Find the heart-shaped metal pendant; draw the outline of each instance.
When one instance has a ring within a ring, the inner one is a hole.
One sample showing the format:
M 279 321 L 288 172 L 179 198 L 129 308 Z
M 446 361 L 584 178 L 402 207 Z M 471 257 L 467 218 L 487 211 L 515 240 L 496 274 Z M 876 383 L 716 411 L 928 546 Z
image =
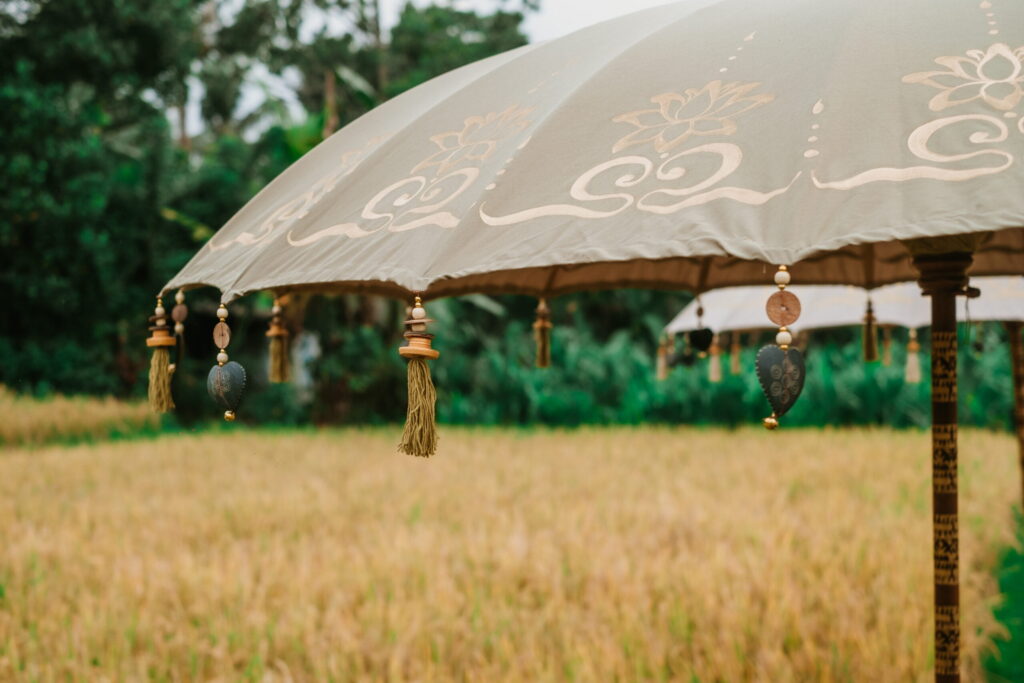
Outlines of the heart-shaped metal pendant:
M 226 411 L 225 418 L 231 420 L 234 415 L 244 396 L 246 387 L 246 373 L 243 367 L 238 362 L 231 361 L 223 365 L 214 366 L 209 373 L 207 384 L 208 393 L 215 402 Z
M 762 388 L 773 410 L 775 417 L 781 417 L 794 405 L 803 388 L 805 379 L 805 366 L 803 356 L 799 350 L 792 348 L 784 350 L 775 344 L 761 347 L 757 355 L 757 373 Z
M 714 334 L 712 330 L 708 328 L 701 328 L 689 332 L 688 336 L 690 344 L 697 352 L 705 352 L 709 350 L 712 344 L 714 338 Z

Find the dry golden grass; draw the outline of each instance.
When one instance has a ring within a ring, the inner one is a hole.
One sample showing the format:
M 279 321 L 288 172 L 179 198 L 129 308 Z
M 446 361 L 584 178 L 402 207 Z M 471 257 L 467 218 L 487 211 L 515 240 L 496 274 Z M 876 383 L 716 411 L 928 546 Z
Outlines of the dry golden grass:
M 0 459 L 0 680 L 474 680 L 926 681 L 930 679 L 931 561 L 928 435 L 885 431 L 596 430 L 566 433 L 448 430 L 442 433 L 442 453 L 430 462 L 395 455 L 395 430 L 293 434 L 259 433 L 174 437 L 151 441 L 10 452 Z M 972 431 L 963 435 L 962 528 L 965 671 L 978 680 L 980 654 L 993 630 L 995 548 L 1011 541 L 1011 509 L 1018 483 L 1012 437 Z
M 105 438 L 116 432 L 129 433 L 148 427 L 154 428 L 159 425 L 159 418 L 152 413 L 144 402 L 125 402 L 110 398 L 63 397 L 59 395 L 43 400 L 18 395 L 0 384 L 0 446 L 40 444 L 55 440 L 63 440 L 87 437 L 94 438 Z

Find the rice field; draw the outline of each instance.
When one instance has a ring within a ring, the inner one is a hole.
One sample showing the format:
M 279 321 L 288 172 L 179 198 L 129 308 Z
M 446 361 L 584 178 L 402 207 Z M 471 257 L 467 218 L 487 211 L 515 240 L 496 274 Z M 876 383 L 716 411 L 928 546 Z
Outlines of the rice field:
M 69 440 L 86 438 L 105 439 L 114 434 L 128 434 L 147 428 L 156 429 L 160 423 L 159 418 L 151 412 L 145 402 L 124 402 L 113 398 L 69 397 L 58 395 L 43 400 L 19 395 L 0 384 L 0 446 L 21 445 L 36 445 L 57 440 Z
M 521 681 L 925 681 L 931 678 L 931 557 L 928 435 L 922 432 L 780 430 L 609 429 L 566 432 L 443 429 L 440 456 L 428 461 L 396 455 L 397 429 L 251 433 L 240 427 L 233 432 L 2 452 L 0 466 L 0 680 Z M 999 627 L 990 614 L 998 596 L 992 572 L 998 549 L 1012 541 L 1012 509 L 1019 486 L 1013 437 L 977 431 L 962 435 L 962 591 L 965 680 L 981 679 L 979 659 Z

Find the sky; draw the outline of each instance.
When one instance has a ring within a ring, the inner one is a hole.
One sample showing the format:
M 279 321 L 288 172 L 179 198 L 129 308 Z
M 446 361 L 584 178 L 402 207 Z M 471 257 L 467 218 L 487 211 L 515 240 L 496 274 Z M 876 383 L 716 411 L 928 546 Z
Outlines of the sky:
M 526 31 L 532 43 L 547 40 L 561 36 L 588 25 L 653 6 L 664 4 L 669 0 L 541 0 L 541 10 L 529 16 L 526 25 Z M 452 4 L 458 8 L 486 11 L 494 8 L 496 3 L 492 0 L 453 0 Z M 383 13 L 387 16 L 387 21 L 393 24 L 406 0 L 381 0 Z

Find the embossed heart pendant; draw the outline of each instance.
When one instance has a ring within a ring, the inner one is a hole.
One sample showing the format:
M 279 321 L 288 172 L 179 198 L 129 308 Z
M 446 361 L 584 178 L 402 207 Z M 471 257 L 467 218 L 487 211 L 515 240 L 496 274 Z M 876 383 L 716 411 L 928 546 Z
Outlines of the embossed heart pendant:
M 214 366 L 209 373 L 207 383 L 208 393 L 215 402 L 226 411 L 225 418 L 231 421 L 234 417 L 234 412 L 240 404 L 244 396 L 246 387 L 246 373 L 243 367 L 238 362 L 231 361 L 223 365 Z
M 759 350 L 756 361 L 759 381 L 776 417 L 781 417 L 794 405 L 803 388 L 805 379 L 805 366 L 803 356 L 799 350 L 791 348 L 785 350 L 775 345 L 767 345 Z
M 690 344 L 697 352 L 707 352 L 713 342 L 714 334 L 712 330 L 708 328 L 703 328 L 690 331 L 688 336 Z

